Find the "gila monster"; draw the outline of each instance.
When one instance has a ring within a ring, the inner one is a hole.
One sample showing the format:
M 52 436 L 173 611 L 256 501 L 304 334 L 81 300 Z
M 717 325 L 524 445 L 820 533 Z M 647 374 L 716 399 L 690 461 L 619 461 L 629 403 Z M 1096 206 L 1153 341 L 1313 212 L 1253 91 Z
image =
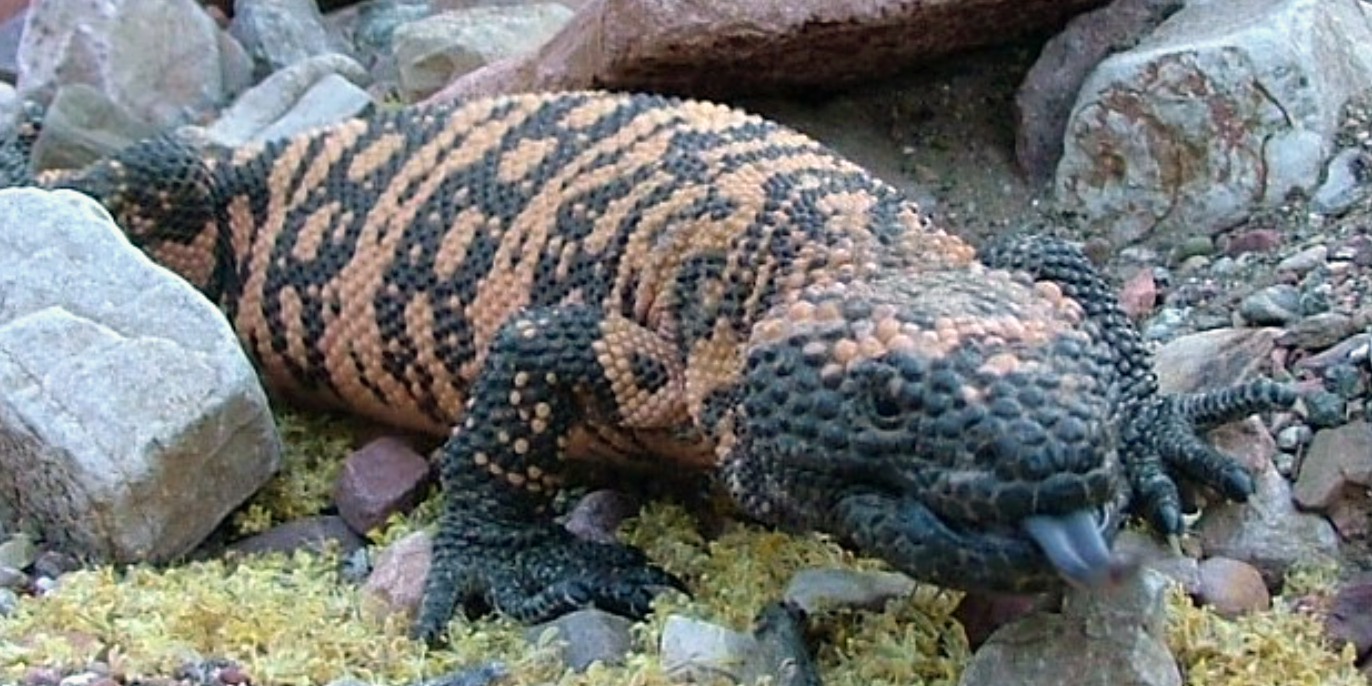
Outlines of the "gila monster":
M 918 578 L 954 588 L 1018 591 L 1103 582 L 1121 568 L 1109 546 L 1125 514 L 1139 514 L 1165 535 L 1182 530 L 1176 475 L 1191 477 L 1241 501 L 1254 488 L 1247 471 L 1198 437 L 1206 426 L 1293 403 L 1293 391 L 1265 379 L 1197 395 L 1161 395 L 1139 337 L 1081 251 L 1066 242 L 1040 237 L 1008 238 L 980 252 L 937 228 L 903 195 L 807 136 L 726 106 L 652 96 L 577 92 L 499 97 L 452 106 L 384 112 L 274 142 L 229 151 L 170 135 L 144 141 L 88 168 L 38 177 L 45 186 L 74 188 L 102 201 L 139 247 L 187 279 L 222 307 L 271 389 L 401 426 L 448 435 L 439 452 L 445 499 L 415 636 L 438 639 L 459 604 L 477 600 L 521 621 L 540 621 L 587 605 L 642 616 L 657 591 L 682 584 L 631 547 L 580 540 L 553 523 L 550 504 L 580 460 L 659 471 L 711 470 L 745 514 L 786 528 L 823 531 Z

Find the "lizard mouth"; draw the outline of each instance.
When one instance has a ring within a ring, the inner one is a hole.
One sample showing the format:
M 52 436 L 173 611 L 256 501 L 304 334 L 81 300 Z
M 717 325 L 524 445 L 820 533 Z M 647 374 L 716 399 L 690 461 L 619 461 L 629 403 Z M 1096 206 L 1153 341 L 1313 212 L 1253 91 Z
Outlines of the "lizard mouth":
M 1090 510 L 1077 510 L 1061 515 L 1033 515 L 1022 520 L 1020 527 L 1039 547 L 1060 576 L 1073 585 L 1095 588 L 1118 581 L 1134 565 L 1111 552 L 1103 533 L 1100 515 Z

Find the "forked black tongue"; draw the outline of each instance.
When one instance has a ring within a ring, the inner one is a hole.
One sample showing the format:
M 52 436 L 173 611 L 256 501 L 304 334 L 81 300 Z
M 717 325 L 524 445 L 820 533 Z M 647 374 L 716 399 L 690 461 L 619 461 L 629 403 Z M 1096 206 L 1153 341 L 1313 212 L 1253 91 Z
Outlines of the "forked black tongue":
M 1122 563 L 1113 558 L 1096 517 L 1091 511 L 1081 510 L 1061 515 L 1037 515 L 1026 518 L 1022 523 L 1023 529 L 1039 546 L 1059 573 L 1072 584 L 1088 587 L 1095 587 L 1118 578 Z

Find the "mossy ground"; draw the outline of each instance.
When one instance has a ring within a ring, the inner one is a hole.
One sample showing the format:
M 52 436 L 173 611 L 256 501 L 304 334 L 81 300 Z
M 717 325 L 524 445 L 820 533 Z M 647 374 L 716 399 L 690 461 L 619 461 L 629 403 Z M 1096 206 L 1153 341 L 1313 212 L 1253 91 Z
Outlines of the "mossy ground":
M 744 629 L 761 606 L 777 596 L 795 570 L 811 566 L 879 569 L 879 562 L 857 558 L 824 537 L 786 535 L 742 523 L 729 523 L 718 537 L 705 541 L 694 518 L 678 505 L 654 503 L 625 525 L 623 535 L 695 588 L 695 598 L 665 597 L 654 615 L 638 627 L 639 650 L 621 667 L 596 666 L 582 675 L 562 671 L 551 648 L 526 644 L 520 628 L 504 620 L 454 621 L 450 648 L 430 650 L 405 638 L 406 618 L 379 618 L 369 612 L 358 588 L 340 579 L 336 555 L 261 555 L 233 561 L 213 560 L 168 567 L 97 568 L 65 575 L 56 593 L 23 599 L 14 615 L 0 621 L 0 681 L 18 680 L 28 667 L 42 665 L 78 669 L 97 659 L 123 675 L 169 674 L 188 661 L 206 657 L 228 658 L 242 664 L 257 684 L 320 684 L 347 676 L 375 683 L 403 683 L 494 658 L 504 661 L 513 674 L 506 684 L 667 684 L 654 650 L 666 615 L 678 611 Z M 1273 610 L 1230 621 L 1195 607 L 1178 592 L 1172 599 L 1170 641 L 1190 684 L 1226 685 L 1366 684 L 1347 651 L 1336 653 L 1323 646 L 1318 619 L 1277 602 Z M 812 631 L 820 643 L 818 659 L 826 684 L 955 684 L 970 653 L 961 626 L 951 617 L 958 595 L 924 586 L 911 597 L 891 604 L 883 613 L 839 612 L 812 619 Z M 289 448 L 284 473 L 234 521 L 241 531 L 252 531 L 280 520 L 315 512 L 325 504 L 337 457 L 348 448 L 341 425 L 289 416 L 282 421 Z M 416 526 L 422 516 L 401 520 L 375 538 L 389 540 Z

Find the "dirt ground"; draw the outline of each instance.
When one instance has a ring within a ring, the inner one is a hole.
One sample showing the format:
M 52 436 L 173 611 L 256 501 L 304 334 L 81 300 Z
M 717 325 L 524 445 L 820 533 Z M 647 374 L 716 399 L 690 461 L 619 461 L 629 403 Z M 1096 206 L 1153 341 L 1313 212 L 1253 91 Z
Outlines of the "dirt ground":
M 947 229 L 976 243 L 1001 229 L 1040 219 L 1048 189 L 1031 188 L 1014 165 L 1013 103 L 1015 91 L 1037 55 L 1042 38 L 959 57 L 838 95 L 806 100 L 794 97 L 746 99 L 737 104 L 810 134 L 908 194 Z

